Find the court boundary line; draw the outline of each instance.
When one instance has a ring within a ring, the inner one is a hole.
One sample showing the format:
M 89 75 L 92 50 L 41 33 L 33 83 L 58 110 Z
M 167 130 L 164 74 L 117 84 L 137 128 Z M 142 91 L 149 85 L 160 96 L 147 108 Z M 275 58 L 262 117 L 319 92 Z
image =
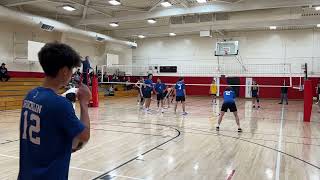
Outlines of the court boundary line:
M 275 176 L 275 180 L 279 180 L 280 178 L 281 159 L 281 155 L 280 152 L 282 149 L 282 142 L 283 136 L 282 138 L 283 132 L 284 115 L 284 106 L 282 103 L 281 117 L 280 121 L 279 136 L 277 149 L 278 149 L 276 161 L 276 167 L 275 165 L 276 171 Z
M 153 130 L 162 130 L 164 129 L 147 128 L 141 127 L 129 126 L 125 126 L 116 124 L 116 125 L 111 123 L 101 122 L 100 123 L 94 122 L 94 124 L 98 125 L 115 126 L 122 127 L 137 128 Z M 284 141 L 285 143 L 294 144 L 302 145 L 315 146 L 320 146 L 320 144 L 309 144 L 296 142 L 288 141 Z M 249 138 L 243 137 L 242 138 L 242 139 L 251 140 L 260 140 L 274 142 L 278 142 L 278 141 L 270 139 Z M 320 139 L 318 138 L 311 138 L 295 136 L 287 136 L 283 135 L 283 137 L 292 137 L 306 139 Z M 180 130 L 181 132 L 197 134 L 202 135 L 210 135 L 213 133 L 201 134 L 193 132 L 182 131 Z M 241 133 L 244 134 L 262 134 L 264 133 L 255 133 L 245 132 L 245 131 Z M 220 130 L 220 132 L 233 132 L 235 131 L 224 130 Z M 280 136 L 276 134 L 263 134 L 265 135 L 276 136 Z M 196 129 L 191 129 L 187 127 L 187 129 L 192 130 L 198 130 Z M 107 129 L 106 131 L 108 131 Z M 148 135 L 147 133 L 146 135 Z
M 193 129 L 194 130 L 201 131 L 212 134 L 217 136 L 221 136 L 231 138 L 249 143 L 254 144 L 258 146 L 272 150 L 295 159 L 300 161 L 315 168 L 320 170 L 320 167 L 309 162 L 305 160 L 295 156 L 287 153 L 281 150 L 277 150 L 276 148 L 269 147 L 265 145 L 259 143 L 253 142 L 249 140 L 241 138 L 242 137 L 237 137 L 229 135 L 225 135 L 223 134 L 204 131 L 203 130 Z M 152 151 L 169 142 L 175 139 L 180 136 L 181 132 L 181 131 L 177 129 L 177 126 L 173 126 L 162 124 L 147 123 L 137 122 L 124 121 L 120 121 L 120 122 L 125 123 L 148 124 L 157 125 L 173 128 L 179 133 L 176 137 L 174 137 L 163 143 L 141 154 L 142 155 L 144 155 Z M 120 165 L 97 177 L 92 180 L 97 180 L 104 177 L 110 173 L 124 166 L 137 159 L 140 156 L 137 156 Z
M 210 131 L 206 131 L 199 129 L 193 129 L 193 130 L 200 131 L 211 134 L 218 136 L 228 137 L 231 138 L 239 140 L 250 143 L 266 148 L 277 152 L 281 152 L 280 153 L 295 159 L 300 161 L 313 167 L 320 170 L 320 167 L 316 165 L 312 164 L 312 163 L 300 158 L 293 155 L 287 153 L 283 151 L 280 151 L 275 148 L 270 147 L 262 144 L 250 141 L 246 139 L 242 139 L 244 138 L 228 135 L 218 133 L 214 133 Z M 188 128 L 186 129 L 190 129 L 192 130 L 192 128 Z
M 231 173 L 228 175 L 227 180 L 231 180 L 235 173 L 235 169 L 233 169 Z
M 69 166 L 70 169 L 78 170 L 83 171 L 90 172 L 98 174 L 104 173 L 102 171 L 98 171 L 84 168 L 77 167 L 73 166 Z M 110 176 L 117 177 L 121 177 L 129 179 L 142 180 L 143 180 L 143 179 L 135 177 L 126 176 L 122 175 L 112 175 Z M 13 159 L 18 159 L 19 161 L 19 157 L 13 156 L 8 155 L 0 154 L 0 156 Z
M 177 128 L 161 124 L 148 123 L 134 122 L 125 122 L 128 123 L 132 123 L 149 124 L 161 126 L 167 127 L 173 129 L 177 132 L 177 135 L 162 143 L 150 149 L 139 155 L 134 157 L 127 161 L 119 165 L 108 171 L 93 179 L 93 180 L 97 180 L 103 178 L 110 173 L 130 163 L 137 159 L 138 157 L 142 155 L 142 156 L 149 153 L 162 146 L 168 143 L 177 138 L 181 135 L 181 133 Z M 121 122 L 123 122 L 122 120 Z
M 293 155 L 287 153 L 283 151 L 278 150 L 275 148 L 270 147 L 259 143 L 253 142 L 243 138 L 234 136 L 228 135 L 217 133 L 216 133 L 209 131 L 205 131 L 200 129 L 186 128 L 188 129 L 200 131 L 208 133 L 219 136 L 227 137 L 240 140 L 246 142 L 254 144 L 271 150 L 275 151 L 293 158 L 309 165 L 315 168 L 320 170 L 320 167 L 316 165 L 312 164 L 312 163 L 300 158 Z M 154 123 L 150 123 L 132 122 L 122 121 L 120 122 L 129 123 L 152 124 Z M 158 124 L 158 125 L 162 125 L 173 128 L 178 128 L 180 127 L 167 125 L 162 124 Z

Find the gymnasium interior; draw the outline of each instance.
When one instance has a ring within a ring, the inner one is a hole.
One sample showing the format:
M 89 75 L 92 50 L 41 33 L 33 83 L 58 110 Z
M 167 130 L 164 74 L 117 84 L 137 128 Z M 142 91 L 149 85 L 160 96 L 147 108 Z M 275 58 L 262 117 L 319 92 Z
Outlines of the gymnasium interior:
M 92 92 L 89 111 L 91 126 L 91 137 L 88 143 L 80 150 L 72 154 L 68 179 L 75 180 L 174 180 L 249 180 L 320 180 L 320 104 L 319 100 L 320 88 L 320 0 L 0 0 L 0 64 L 8 70 L 2 72 L 0 86 L 0 179 L 9 180 L 17 179 L 19 170 L 19 130 L 22 102 L 29 91 L 41 85 L 45 76 L 38 59 L 38 53 L 46 43 L 57 42 L 67 44 L 76 50 L 83 59 L 88 59 L 91 69 L 85 72 L 79 66 L 79 77 L 88 79 L 87 84 Z M 150 111 L 144 111 L 144 105 L 139 102 L 139 78 L 146 78 L 150 73 L 154 84 L 159 79 L 169 87 L 174 88 L 179 78 L 183 77 L 186 91 L 186 115 L 173 97 L 164 102 L 162 110 L 157 104 L 156 91 L 152 94 Z M 232 87 L 236 95 L 236 101 L 242 132 L 238 133 L 233 113 L 226 112 L 219 131 L 215 129 L 223 102 L 223 95 L 227 87 Z M 255 105 L 255 100 L 252 95 L 253 81 L 259 85 L 259 109 Z M 217 87 L 215 103 L 209 93 L 213 79 Z M 287 103 L 283 102 L 283 88 L 286 88 Z M 80 109 L 76 102 L 76 113 L 80 118 Z M 177 112 L 173 111 L 176 102 L 178 106 Z M 64 93 L 67 89 L 61 89 L 59 93 Z

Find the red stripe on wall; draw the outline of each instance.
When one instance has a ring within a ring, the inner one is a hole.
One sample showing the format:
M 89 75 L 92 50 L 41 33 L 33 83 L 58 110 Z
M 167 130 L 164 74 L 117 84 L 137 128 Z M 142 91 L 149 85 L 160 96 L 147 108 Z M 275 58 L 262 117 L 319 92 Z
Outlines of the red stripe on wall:
M 29 72 L 13 71 L 9 71 L 9 75 L 14 78 L 43 78 L 45 76 L 44 73 L 40 72 Z
M 188 95 L 209 95 L 209 86 L 212 80 L 212 77 L 185 77 L 185 84 L 208 84 L 208 86 L 187 86 L 186 90 Z M 253 79 L 260 85 L 272 85 L 279 86 L 283 85 L 283 81 L 285 80 L 288 86 L 291 80 L 287 77 L 254 77 Z M 281 88 L 279 87 L 275 88 L 267 87 L 260 87 L 260 98 L 280 98 Z M 297 89 L 289 88 L 288 93 L 288 97 L 291 99 L 303 99 L 303 92 L 301 92 Z M 176 83 L 180 77 L 166 76 L 159 76 L 164 83 Z M 312 81 L 313 91 L 313 95 L 316 96 L 316 90 L 315 88 L 320 78 L 310 78 Z M 245 98 L 245 87 L 240 87 L 240 91 L 239 94 L 241 98 Z M 293 86 L 298 86 L 300 79 L 297 77 L 292 78 Z M 246 77 L 240 77 L 240 84 L 245 85 Z M 220 84 L 227 84 L 226 78 L 220 78 Z M 222 93 L 226 87 L 220 87 L 220 96 Z M 154 77 L 153 80 L 155 83 L 158 77 Z M 303 85 L 303 79 L 302 82 Z
M 209 86 L 212 81 L 212 77 L 185 77 L 185 84 L 208 84 L 208 86 L 187 86 L 186 89 L 188 95 L 205 95 L 205 96 L 209 95 Z M 276 85 L 281 86 L 285 79 L 289 86 L 289 78 L 285 77 L 254 77 L 253 79 L 260 85 Z M 260 87 L 260 98 L 280 98 L 280 88 L 274 88 Z M 11 77 L 24 78 L 43 78 L 45 75 L 41 72 L 28 72 L 14 71 L 10 71 L 9 73 Z M 290 88 L 289 87 L 288 96 L 291 99 L 303 99 L 303 93 L 296 89 Z M 178 76 L 174 77 L 175 76 L 159 76 L 164 83 L 171 83 L 173 84 L 177 82 L 179 78 Z M 320 78 L 313 77 L 309 79 L 313 82 L 312 83 L 313 96 L 316 96 L 316 88 L 318 81 L 319 83 Z M 239 94 L 241 98 L 245 98 L 245 87 L 240 87 L 240 91 Z M 293 84 L 294 86 L 298 86 L 300 80 L 297 76 L 297 78 L 292 78 Z M 245 77 L 240 77 L 240 83 L 245 86 L 246 79 Z M 220 78 L 220 84 L 227 84 L 226 78 Z M 131 77 L 131 82 L 136 82 L 139 77 L 137 76 L 135 77 Z M 226 87 L 220 87 L 220 96 L 222 93 Z M 153 80 L 155 83 L 158 77 L 155 76 Z M 303 79 L 302 82 L 303 85 Z

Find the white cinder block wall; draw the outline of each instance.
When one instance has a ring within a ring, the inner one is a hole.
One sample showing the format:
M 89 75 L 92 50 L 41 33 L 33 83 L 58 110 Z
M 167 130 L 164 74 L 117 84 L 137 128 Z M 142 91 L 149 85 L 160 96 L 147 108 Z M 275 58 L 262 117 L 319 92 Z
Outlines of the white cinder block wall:
M 242 58 L 244 64 L 273 64 L 288 63 L 292 64 L 292 73 L 301 73 L 301 64 L 308 62 L 310 71 L 320 74 L 320 30 L 306 29 L 302 30 L 262 31 L 234 32 L 228 32 L 224 38 L 228 40 L 238 40 L 240 45 L 240 55 Z M 198 35 L 187 36 L 183 36 L 156 38 L 148 38 L 138 41 L 138 48 L 133 51 L 133 65 L 148 65 L 152 64 L 173 65 L 213 65 L 218 64 L 217 58 L 214 54 L 215 46 L 216 42 L 222 40 L 222 38 L 199 37 Z M 237 62 L 234 58 L 226 57 L 220 57 L 220 64 L 237 64 Z M 191 71 L 190 69 L 190 74 L 196 73 Z M 271 68 L 269 72 L 273 72 Z
M 81 56 L 90 56 L 91 63 L 92 67 L 105 64 L 106 58 L 106 54 L 109 52 L 119 55 L 120 60 L 120 64 L 132 64 L 132 49 L 126 46 L 109 43 L 100 43 L 92 39 L 85 37 L 72 34 L 56 32 L 49 32 L 43 31 L 38 27 L 28 26 L 6 22 L 0 22 L 0 63 L 5 62 L 9 70 L 10 71 L 37 72 L 43 72 L 39 64 L 39 63 L 30 64 L 26 61 L 27 53 L 27 41 L 29 40 L 46 43 L 47 42 L 58 41 L 63 42 L 72 46 L 75 50 L 79 52 Z

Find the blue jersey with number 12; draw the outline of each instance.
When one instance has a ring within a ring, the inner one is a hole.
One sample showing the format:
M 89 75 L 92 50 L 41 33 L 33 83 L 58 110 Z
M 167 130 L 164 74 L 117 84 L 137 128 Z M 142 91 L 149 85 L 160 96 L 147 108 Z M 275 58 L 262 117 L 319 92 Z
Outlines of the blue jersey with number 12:
M 23 102 L 22 107 L 20 126 L 20 161 L 19 180 L 67 180 L 68 178 L 69 165 L 72 148 L 72 142 L 75 137 L 84 130 L 84 126 L 80 120 L 76 116 L 72 105 L 66 98 L 56 94 L 53 90 L 46 88 L 38 87 L 29 92 Z
M 223 95 L 224 99 L 224 102 L 229 103 L 231 102 L 232 103 L 236 101 L 234 100 L 236 96 L 235 95 L 234 91 L 225 91 Z
M 176 96 L 180 96 L 178 97 L 182 96 L 185 96 L 184 92 L 185 88 L 185 86 L 184 82 L 180 81 L 178 81 L 175 86 L 176 92 Z

